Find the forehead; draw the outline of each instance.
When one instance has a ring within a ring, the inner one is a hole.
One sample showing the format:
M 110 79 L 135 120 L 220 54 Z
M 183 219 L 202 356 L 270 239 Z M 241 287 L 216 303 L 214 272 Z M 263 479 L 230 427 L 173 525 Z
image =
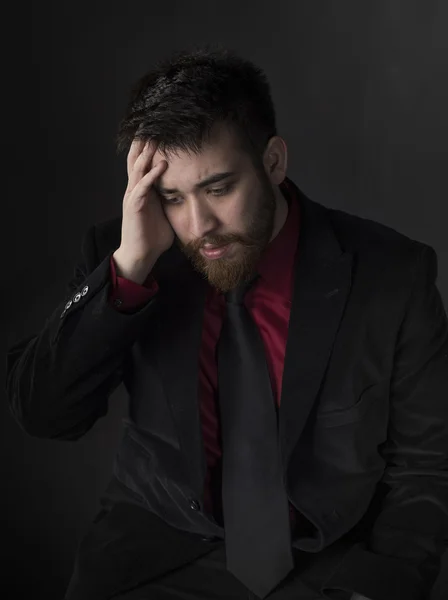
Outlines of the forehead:
M 164 154 L 157 149 L 154 155 L 152 165 L 156 166 L 162 159 L 168 161 L 168 166 L 158 180 L 163 187 L 174 187 L 183 180 L 192 184 L 209 176 L 218 171 L 240 171 L 246 166 L 247 156 L 242 150 L 238 139 L 235 133 L 226 127 L 220 126 L 213 129 L 209 139 L 204 144 L 199 154 L 178 150 L 174 152 Z

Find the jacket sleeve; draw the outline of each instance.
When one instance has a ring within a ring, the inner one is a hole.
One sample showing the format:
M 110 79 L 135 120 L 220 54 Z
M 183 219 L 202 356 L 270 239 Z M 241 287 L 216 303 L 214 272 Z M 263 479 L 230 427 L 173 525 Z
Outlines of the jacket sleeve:
M 115 262 L 113 256 L 110 257 L 111 287 L 109 301 L 114 308 L 122 312 L 135 312 L 144 306 L 158 290 L 158 284 L 151 272 L 145 281 L 142 285 L 117 275 Z
M 114 249 L 102 261 L 98 257 L 95 235 L 95 224 L 87 230 L 83 238 L 81 256 L 74 269 L 73 275 L 66 287 L 66 296 L 46 321 L 41 330 L 11 345 L 7 351 L 6 390 L 10 410 L 22 429 L 32 436 L 51 439 L 74 440 L 80 438 L 93 426 L 97 419 L 107 414 L 109 397 L 122 381 L 126 354 L 152 315 L 158 295 L 157 291 L 145 305 L 131 313 L 118 311 L 111 305 L 110 298 L 111 281 L 110 262 Z
M 379 509 L 364 540 L 352 547 L 332 577 L 325 583 L 326 595 L 330 598 L 332 588 L 354 591 L 374 600 L 426 600 L 440 571 L 442 555 L 448 546 L 448 320 L 441 296 L 436 286 L 437 270 L 437 255 L 430 246 L 420 244 L 421 248 L 412 289 L 396 343 L 393 370 L 390 385 L 390 411 L 387 440 L 379 449 L 387 464 L 379 486 Z

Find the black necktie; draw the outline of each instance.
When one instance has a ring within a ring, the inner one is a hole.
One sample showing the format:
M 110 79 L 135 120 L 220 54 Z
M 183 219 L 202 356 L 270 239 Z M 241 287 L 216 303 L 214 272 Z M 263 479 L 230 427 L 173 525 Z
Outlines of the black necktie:
M 218 372 L 218 398 L 221 421 L 222 451 L 222 495 L 227 569 L 254 593 L 263 598 L 283 579 L 294 566 L 292 552 L 288 500 L 283 482 L 276 411 L 263 343 L 257 326 L 243 303 L 245 293 L 257 278 L 258 274 L 251 281 L 243 283 L 224 295 L 227 303 L 227 308 L 217 348 Z

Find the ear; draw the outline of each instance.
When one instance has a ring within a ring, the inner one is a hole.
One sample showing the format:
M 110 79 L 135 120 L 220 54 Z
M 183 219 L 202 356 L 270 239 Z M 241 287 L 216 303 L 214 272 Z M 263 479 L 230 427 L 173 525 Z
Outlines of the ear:
M 271 184 L 278 185 L 282 183 L 285 178 L 287 169 L 287 148 L 285 140 L 279 136 L 273 136 L 269 141 L 264 153 L 263 160 L 264 167 Z

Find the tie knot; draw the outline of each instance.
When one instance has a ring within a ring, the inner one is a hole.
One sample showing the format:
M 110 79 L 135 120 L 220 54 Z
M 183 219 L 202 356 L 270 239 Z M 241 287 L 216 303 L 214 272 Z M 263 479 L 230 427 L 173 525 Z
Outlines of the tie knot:
M 256 275 L 252 277 L 249 281 L 243 281 L 233 289 L 223 295 L 225 299 L 227 304 L 233 304 L 242 305 L 245 295 L 249 289 L 253 284 L 261 275 L 257 273 Z

